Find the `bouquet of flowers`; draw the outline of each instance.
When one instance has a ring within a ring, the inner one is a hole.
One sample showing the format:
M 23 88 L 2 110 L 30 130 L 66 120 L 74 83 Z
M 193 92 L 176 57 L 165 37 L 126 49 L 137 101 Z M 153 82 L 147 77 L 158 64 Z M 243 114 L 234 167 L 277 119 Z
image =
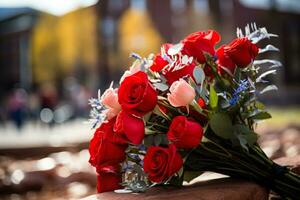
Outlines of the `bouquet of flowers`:
M 258 97 L 266 92 L 277 89 L 275 85 L 269 84 L 265 77 L 276 73 L 276 68 L 282 66 L 280 62 L 269 59 L 255 60 L 258 54 L 262 54 L 268 51 L 279 51 L 272 44 L 261 48 L 257 45 L 261 40 L 277 36 L 267 32 L 266 28 L 257 28 L 255 24 L 246 25 L 245 32 L 237 28 L 237 38 L 230 43 L 215 49 L 215 45 L 220 42 L 220 36 L 216 31 L 196 32 L 189 35 L 177 44 L 163 44 L 160 53 L 143 58 L 133 52 L 132 56 L 135 60 L 132 66 L 124 73 L 116 89 L 113 83 L 100 97 L 89 100 L 92 107 L 90 120 L 96 130 L 89 146 L 90 158 L 89 162 L 96 168 L 98 176 L 97 192 L 114 191 L 142 192 L 158 184 L 162 185 L 167 184 L 182 185 L 183 181 L 188 181 L 198 176 L 205 171 L 211 171 L 248 180 L 252 180 L 269 188 L 278 193 L 283 197 L 295 199 L 300 198 L 300 177 L 285 167 L 277 165 L 266 156 L 257 143 L 258 136 L 254 130 L 255 124 L 260 121 L 271 117 L 262 103 L 258 101 Z

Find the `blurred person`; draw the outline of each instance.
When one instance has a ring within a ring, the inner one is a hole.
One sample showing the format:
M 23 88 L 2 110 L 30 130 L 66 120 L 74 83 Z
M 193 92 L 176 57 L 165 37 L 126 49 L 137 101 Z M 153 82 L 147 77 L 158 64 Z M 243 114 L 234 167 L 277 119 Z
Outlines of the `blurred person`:
M 40 104 L 40 116 L 42 121 L 49 124 L 49 125 L 53 125 L 54 122 L 52 118 L 53 117 L 49 118 L 53 113 L 53 112 L 58 104 L 58 95 L 56 87 L 52 83 L 48 82 L 43 84 L 42 84 L 39 91 Z M 42 117 L 43 113 L 49 116 L 45 116 L 46 118 L 46 120 Z M 46 112 L 42 112 L 46 110 L 48 111 Z M 49 114 L 46 113 L 48 112 Z M 50 112 L 52 113 L 49 113 Z
M 45 83 L 41 86 L 40 91 L 40 96 L 41 108 L 48 108 L 52 110 L 54 110 L 54 109 L 58 103 L 58 98 L 57 91 L 54 85 L 50 83 Z
M 92 95 L 90 90 L 85 86 L 79 83 L 77 79 L 74 77 L 69 77 L 64 80 L 64 89 L 66 94 L 68 94 L 67 96 L 72 105 L 72 106 L 74 109 L 74 116 L 72 117 L 86 117 L 87 114 L 89 110 L 88 99 L 91 98 Z
M 86 114 L 88 111 L 89 110 L 88 99 L 91 98 L 91 92 L 85 86 L 81 85 L 80 85 L 78 89 L 78 91 L 77 95 L 75 91 L 73 91 L 72 96 L 73 100 L 75 104 L 75 109 L 76 107 L 75 113 L 77 117 L 86 117 Z
M 0 105 L 0 125 L 3 125 L 5 121 L 5 115 L 6 117 L 5 113 L 6 115 L 4 107 L 1 106 L 4 104 L 0 103 L 1 107 Z
M 41 108 L 40 98 L 39 97 L 37 93 L 35 92 L 31 92 L 28 97 L 28 106 L 30 117 L 30 119 L 35 121 L 39 119 L 39 112 Z
M 20 88 L 16 89 L 15 89 L 9 97 L 8 100 L 8 111 L 10 119 L 11 119 L 19 130 L 21 129 L 24 123 L 26 117 L 27 93 L 24 89 Z

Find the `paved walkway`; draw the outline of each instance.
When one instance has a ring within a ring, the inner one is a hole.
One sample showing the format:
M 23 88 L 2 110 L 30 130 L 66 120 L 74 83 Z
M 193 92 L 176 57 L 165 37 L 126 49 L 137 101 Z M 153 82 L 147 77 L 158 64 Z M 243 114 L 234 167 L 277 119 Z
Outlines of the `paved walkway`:
M 92 136 L 93 130 L 91 130 L 90 125 L 85 123 L 85 119 L 78 119 L 59 125 L 54 125 L 52 128 L 44 124 L 30 122 L 26 123 L 24 127 L 19 131 L 10 123 L 5 124 L 5 126 L 0 126 L 0 149 L 15 148 L 37 147 L 46 146 L 66 146 L 74 144 L 81 143 L 89 141 Z

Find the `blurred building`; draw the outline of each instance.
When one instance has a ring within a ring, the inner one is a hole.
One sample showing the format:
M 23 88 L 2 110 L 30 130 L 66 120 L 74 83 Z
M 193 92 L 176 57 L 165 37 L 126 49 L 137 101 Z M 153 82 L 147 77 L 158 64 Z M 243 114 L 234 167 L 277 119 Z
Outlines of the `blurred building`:
M 259 45 L 263 46 L 271 43 L 280 48 L 280 53 L 271 53 L 266 56 L 281 61 L 284 67 L 279 70 L 279 75 L 272 77 L 270 75 L 269 81 L 277 84 L 280 88 L 278 92 L 271 92 L 262 96 L 262 100 L 270 104 L 285 105 L 300 103 L 300 56 L 300 2 L 289 0 L 284 1 L 280 0 L 166 0 L 162 1 L 158 0 L 103 0 L 98 2 L 98 13 L 101 18 L 100 33 L 99 38 L 103 37 L 103 41 L 108 41 L 102 43 L 102 57 L 104 52 L 110 52 L 108 48 L 113 48 L 115 53 L 110 60 L 110 54 L 106 56 L 107 59 L 102 60 L 102 66 L 110 66 L 104 68 L 111 69 L 114 65 L 119 69 L 129 62 L 125 55 L 130 49 L 145 56 L 149 53 L 147 47 L 152 47 L 149 52 L 157 52 L 156 43 L 159 39 L 165 42 L 177 43 L 182 38 L 191 32 L 200 30 L 215 29 L 222 35 L 222 43 L 228 43 L 231 39 L 235 37 L 235 31 L 236 27 L 242 28 L 249 23 L 256 22 L 259 27 L 266 27 L 268 31 L 279 35 L 279 38 L 273 38 L 269 41 L 264 41 Z M 147 31 L 151 31 L 155 34 L 151 34 L 146 37 L 151 43 L 139 49 L 134 47 L 143 44 L 145 24 Z M 140 21 L 134 19 L 134 15 L 138 13 L 143 13 L 147 19 L 142 19 L 142 17 L 137 17 Z M 133 40 L 129 40 L 131 33 Z M 124 28 L 126 22 L 128 28 Z
M 30 8 L 0 8 L 0 72 L 1 76 L 0 81 L 0 94 L 1 96 L 6 92 L 13 88 L 17 83 L 20 86 L 18 87 L 29 88 L 32 82 L 32 78 L 31 47 L 31 38 L 33 29 L 38 19 L 41 12 Z
M 52 82 L 60 89 L 66 77 L 73 77 L 94 91 L 98 88 L 104 89 L 112 79 L 117 82 L 123 70 L 128 68 L 132 60 L 128 56 L 132 52 L 145 56 L 159 51 L 160 45 L 165 42 L 175 43 L 191 32 L 200 30 L 215 29 L 221 33 L 223 43 L 229 42 L 235 35 L 235 26 L 244 27 L 247 23 L 255 22 L 260 26 L 266 26 L 270 32 L 277 34 L 281 37 L 270 40 L 281 49 L 280 54 L 269 54 L 275 58 L 279 58 L 285 67 L 280 70 L 280 75 L 270 80 L 280 85 L 280 92 L 270 94 L 265 97 L 266 102 L 280 104 L 288 103 L 295 104 L 300 102 L 299 86 L 300 82 L 300 59 L 299 54 L 300 42 L 300 3 L 290 0 L 176 0 L 100 0 L 96 5 L 80 9 L 59 17 L 27 8 L 1 8 L 0 13 L 0 90 L 1 96 L 13 88 L 16 84 L 27 89 L 37 86 L 46 82 Z

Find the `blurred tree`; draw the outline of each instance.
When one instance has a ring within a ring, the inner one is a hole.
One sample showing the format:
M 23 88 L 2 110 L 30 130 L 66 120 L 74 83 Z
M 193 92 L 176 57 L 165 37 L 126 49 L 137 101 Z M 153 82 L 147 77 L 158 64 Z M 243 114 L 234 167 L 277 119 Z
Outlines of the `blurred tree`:
M 74 76 L 82 80 L 88 77 L 89 74 L 94 74 L 98 57 L 97 58 L 96 27 L 96 15 L 94 7 L 87 7 L 89 8 L 80 9 L 65 15 L 59 18 L 44 14 L 40 18 L 38 23 L 34 30 L 32 38 L 32 54 L 34 81 L 38 83 L 60 79 L 66 76 Z
M 159 52 L 160 46 L 163 41 L 159 33 L 155 28 L 151 20 L 151 19 L 146 11 L 133 9 L 128 9 L 121 18 L 119 27 L 120 47 L 120 53 L 122 57 L 122 61 L 124 67 L 128 67 L 129 61 L 128 57 L 131 52 L 139 53 L 141 56 L 147 56 L 153 52 Z
M 57 18 L 51 15 L 46 14 L 42 14 L 36 26 L 33 31 L 32 40 L 32 58 L 31 58 L 33 66 L 32 71 L 33 69 L 33 74 L 34 82 L 39 83 L 45 81 L 54 80 L 57 71 L 59 67 L 59 44 L 57 40 L 56 32 Z

